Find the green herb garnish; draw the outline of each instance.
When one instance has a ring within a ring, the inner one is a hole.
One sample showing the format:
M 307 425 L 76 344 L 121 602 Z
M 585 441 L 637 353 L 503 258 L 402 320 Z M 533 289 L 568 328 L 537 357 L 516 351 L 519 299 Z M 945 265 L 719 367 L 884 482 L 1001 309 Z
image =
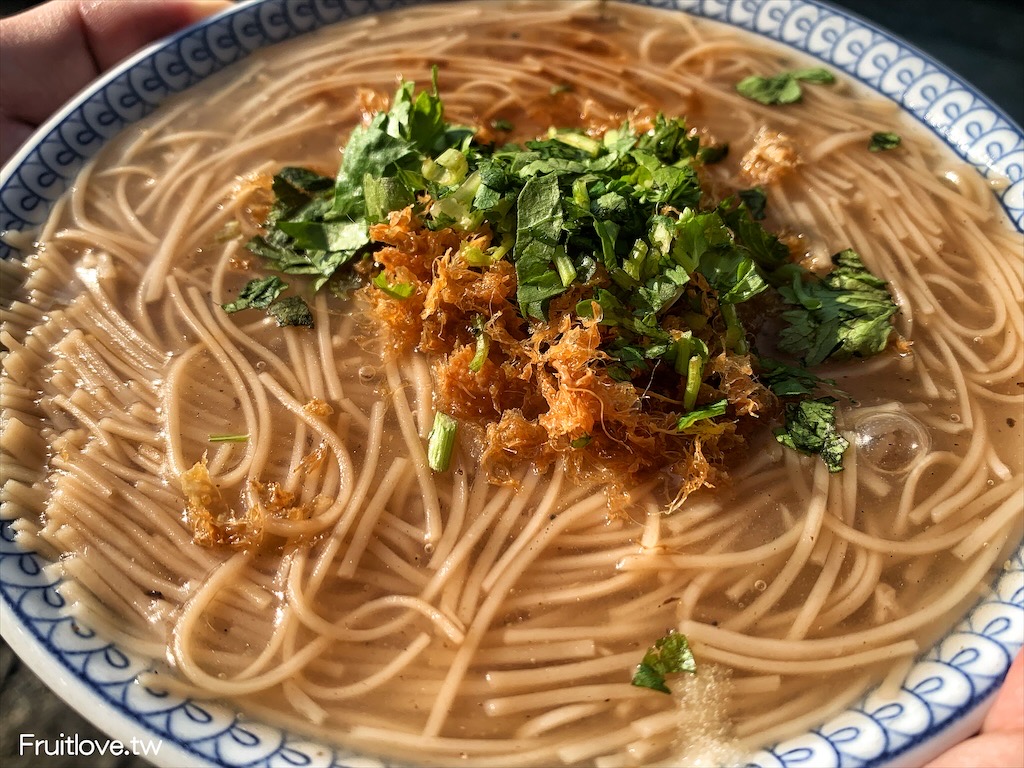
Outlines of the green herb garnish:
M 886 288 L 886 282 L 874 276 L 866 269 L 855 251 L 848 249 L 833 255 L 834 269 L 822 279 L 791 264 L 775 272 L 776 279 L 789 277 L 789 284 L 780 285 L 779 292 L 785 301 L 794 307 L 782 313 L 782 319 L 788 324 L 779 335 L 779 349 L 801 357 L 805 366 L 812 367 L 830 359 L 869 356 L 884 351 L 893 329 L 889 319 L 896 313 L 897 308 Z
M 699 149 L 697 153 L 697 157 L 703 164 L 708 165 L 719 162 L 727 156 L 729 151 L 729 145 L 727 144 L 704 146 Z
M 440 472 L 448 471 L 454 446 L 457 429 L 457 422 L 451 416 L 439 411 L 436 415 L 428 440 L 427 456 L 428 464 L 433 471 Z
M 409 298 L 412 294 L 414 290 L 414 286 L 410 283 L 397 283 L 393 284 L 389 283 L 386 274 L 382 271 L 373 278 L 372 283 L 387 295 L 392 298 L 398 300 L 404 300 Z
M 849 443 L 839 432 L 836 424 L 834 398 L 825 398 L 803 400 L 785 405 L 785 427 L 776 431 L 776 439 L 785 446 L 812 455 L 819 455 L 832 473 L 842 471 L 842 457 Z
M 893 132 L 876 132 L 872 134 L 869 142 L 868 149 L 873 152 L 886 151 L 894 149 L 900 145 L 902 140 L 900 136 Z
M 677 423 L 676 428 L 681 431 L 686 429 L 699 421 L 713 418 L 724 415 L 726 412 L 728 403 L 726 399 L 722 399 L 711 404 L 691 411 L 680 417 Z
M 831 84 L 835 82 L 835 78 L 830 71 L 823 68 L 806 68 L 781 73 L 768 77 L 750 76 L 737 83 L 736 89 L 742 96 L 765 105 L 775 105 L 795 103 L 802 100 L 801 81 L 816 84 Z
M 486 322 L 482 316 L 478 316 L 474 318 L 472 330 L 477 339 L 476 347 L 474 356 L 468 365 L 469 369 L 475 373 L 479 372 L 482 368 L 488 357 L 490 343 L 490 339 L 485 330 Z
M 279 326 L 292 326 L 313 327 L 314 322 L 312 314 L 307 304 L 301 297 L 291 296 L 279 300 L 269 306 L 266 311 L 277 321 Z
M 473 143 L 473 131 L 445 122 L 435 71 L 432 91 L 416 93 L 412 83 L 401 83 L 389 110 L 353 131 L 334 180 L 300 168 L 283 168 L 274 178 L 275 201 L 265 226 L 266 234 L 247 245 L 275 272 L 310 275 L 314 288 L 351 283 L 352 267 L 379 247 L 369 241 L 369 226 L 410 205 L 420 226 L 476 233 L 486 226 L 492 237 L 487 245 L 464 243 L 457 253 L 471 270 L 487 270 L 502 259 L 512 262 L 516 278 L 515 302 L 524 327 L 549 320 L 552 303 L 568 293 L 579 298 L 567 311 L 600 326 L 600 356 L 593 361 L 594 372 L 642 389 L 654 381 L 667 388 L 668 415 L 679 439 L 702 430 L 693 426 L 724 415 L 729 408 L 711 360 L 750 354 L 761 316 L 744 305 L 767 291 L 785 304 L 778 350 L 799 359 L 800 366 L 764 363 L 756 383 L 771 388 L 791 406 L 812 399 L 822 383 L 808 368 L 830 360 L 877 353 L 887 346 L 895 307 L 883 282 L 869 273 L 852 250 L 835 255 L 833 272 L 821 277 L 792 261 L 787 246 L 763 227 L 769 198 L 762 188 L 743 190 L 714 207 L 703 206 L 697 167 L 722 158 L 728 147 L 702 147 L 684 119 L 656 115 L 652 129 L 640 133 L 627 123 L 596 138 L 578 130 L 552 129 L 541 139 L 501 147 Z M 833 83 L 828 70 L 811 68 L 743 81 L 740 93 L 779 104 L 800 99 L 800 83 Z M 303 301 L 278 298 L 286 286 L 276 278 L 263 278 L 246 291 L 248 307 L 270 300 L 268 311 L 277 316 L 289 307 L 288 324 L 312 324 Z M 476 348 L 469 370 L 479 372 L 494 349 L 482 316 L 472 319 Z M 408 299 L 416 288 L 383 270 L 369 282 L 394 300 Z M 796 432 L 782 441 L 806 451 L 798 411 L 792 411 Z M 833 466 L 842 438 L 829 440 L 822 456 Z M 435 423 L 436 434 L 449 433 Z
M 685 636 L 674 631 L 657 640 L 649 649 L 636 669 L 631 682 L 635 686 L 648 688 L 667 694 L 671 692 L 666 683 L 666 675 L 681 672 L 696 674 L 696 663 Z
M 251 280 L 243 287 L 235 301 L 221 305 L 225 312 L 232 313 L 251 308 L 266 309 L 289 286 L 275 275 Z
M 241 443 L 246 442 L 250 439 L 248 434 L 209 434 L 208 441 L 212 443 Z

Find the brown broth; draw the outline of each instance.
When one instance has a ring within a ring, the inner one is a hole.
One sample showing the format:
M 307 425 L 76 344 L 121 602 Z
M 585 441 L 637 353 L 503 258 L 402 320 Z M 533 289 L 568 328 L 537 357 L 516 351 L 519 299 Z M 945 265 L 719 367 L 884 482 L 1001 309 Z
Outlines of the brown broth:
M 732 87 L 745 74 L 792 68 L 805 60 L 720 26 L 683 16 L 617 6 L 486 3 L 441 13 L 429 8 L 342 25 L 263 51 L 190 91 L 110 144 L 46 226 L 41 254 L 31 258 L 26 300 L 36 311 L 7 317 L 7 328 L 44 362 L 37 373 L 20 377 L 12 358 L 4 378 L 37 394 L 35 409 L 4 414 L 41 423 L 39 451 L 51 497 L 22 531 L 23 542 L 60 556 L 86 619 L 133 650 L 168 661 L 171 689 L 221 695 L 261 717 L 366 751 L 427 764 L 489 765 L 583 763 L 613 753 L 626 765 L 717 750 L 724 760 L 816 723 L 947 630 L 1020 537 L 1019 515 L 994 526 L 984 546 L 957 555 L 957 547 L 1019 493 L 1022 463 L 1020 307 L 999 259 L 1018 259 L 1021 241 L 969 170 L 885 103 L 849 83 L 806 87 L 803 103 L 778 110 L 742 101 Z M 716 190 L 747 187 L 740 165 L 761 126 L 788 134 L 803 163 L 769 188 L 770 227 L 800 240 L 813 264 L 848 246 L 894 286 L 903 310 L 895 325 L 913 346 L 829 371 L 856 403 L 843 405 L 843 427 L 862 439 L 923 436 L 921 450 L 862 447 L 854 468 L 830 478 L 809 458 L 784 453 L 766 429 L 727 487 L 696 494 L 676 516 L 657 514 L 663 488 L 641 489 L 612 509 L 567 478 L 546 508 L 542 497 L 553 477 L 524 474 L 521 511 L 475 477 L 472 446 L 462 445 L 453 474 L 433 480 L 444 530 L 459 528 L 459 537 L 424 543 L 429 512 L 412 445 L 428 431 L 432 407 L 414 359 L 386 365 L 352 303 L 328 295 L 315 306 L 319 332 L 280 328 L 244 313 L 224 321 L 219 309 L 258 268 L 232 232 L 237 178 L 299 164 L 333 174 L 343 139 L 360 118 L 360 89 L 388 95 L 401 77 L 426 84 L 436 63 L 449 120 L 482 125 L 509 119 L 516 141 L 555 125 L 606 127 L 638 113 L 686 114 L 689 124 L 731 149 L 710 180 Z M 226 497 L 241 505 L 253 479 L 280 481 L 323 511 L 357 485 L 370 455 L 378 455 L 363 502 L 347 527 L 285 524 L 254 554 L 201 549 L 190 543 L 174 462 L 188 467 L 205 453 Z M 627 685 L 646 648 L 672 627 L 690 634 L 701 673 L 668 696 Z M 298 405 L 319 397 L 334 409 L 325 426 L 346 445 L 353 472 L 335 454 L 309 472 L 295 469 L 325 437 L 287 408 L 259 375 L 271 375 Z M 440 588 L 435 552 L 478 537 Z M 894 128 L 905 136 L 900 152 L 868 153 L 870 131 Z M 265 444 L 209 444 L 209 434 L 245 433 L 255 423 Z M 174 251 L 150 301 L 144 286 L 168 239 Z M 466 669 L 448 706 L 435 704 L 453 665 Z M 376 402 L 386 411 L 378 453 L 370 451 Z M 424 647 L 394 675 L 383 672 L 421 639 Z M 399 414 L 406 397 L 415 439 L 403 437 Z M 842 658 L 885 646 L 892 652 L 845 665 Z M 61 259 L 79 267 L 71 284 L 59 284 Z M 365 605 L 395 596 L 408 600 L 368 614 Z M 969 179 L 957 188 L 940 180 L 951 167 Z M 248 692 L 230 686 L 263 675 L 269 682 Z M 814 160 L 816 149 L 844 134 L 851 138 Z M 449 623 L 407 607 L 414 596 Z M 460 656 L 459 635 L 480 644 L 476 653 Z M 951 274 L 985 276 L 973 287 L 953 282 Z M 708 691 L 720 712 L 697 717 Z M 97 319 L 118 318 L 142 340 Z M 273 673 L 291 665 L 297 673 L 280 682 Z M 375 524 L 374 495 L 388 495 Z M 735 552 L 732 566 L 704 564 Z M 344 636 L 324 641 L 323 624 Z

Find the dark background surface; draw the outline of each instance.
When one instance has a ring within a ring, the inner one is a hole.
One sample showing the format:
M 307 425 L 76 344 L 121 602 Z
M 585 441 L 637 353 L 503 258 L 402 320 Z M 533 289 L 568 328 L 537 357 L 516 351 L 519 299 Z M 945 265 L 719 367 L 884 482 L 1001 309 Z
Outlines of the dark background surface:
M 1024 57 L 1020 41 L 1024 39 L 1024 2 L 1020 0 L 832 0 L 832 4 L 896 34 L 947 67 L 962 79 L 975 86 L 1019 125 L 1024 125 Z M 100 731 L 66 706 L 41 683 L 4 643 L 0 643 L 0 763 L 6 768 L 142 768 L 148 764 L 140 758 L 94 757 L 59 757 L 39 758 L 17 755 L 19 733 L 33 733 L 38 736 L 77 733 L 81 739 L 107 739 Z M 0 16 L 9 15 L 34 4 L 31 0 L 0 0 Z M 160 0 L 114 0 L 118 1 L 155 2 Z

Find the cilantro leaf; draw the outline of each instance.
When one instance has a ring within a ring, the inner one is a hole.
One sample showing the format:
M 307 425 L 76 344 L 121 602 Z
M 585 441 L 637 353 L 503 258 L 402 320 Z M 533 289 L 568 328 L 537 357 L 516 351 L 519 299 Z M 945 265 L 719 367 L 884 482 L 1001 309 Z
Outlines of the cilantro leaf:
M 897 308 L 886 288 L 886 283 L 870 273 L 863 265 L 856 251 L 848 249 L 833 256 L 835 269 L 822 280 L 809 273 L 796 274 L 793 285 L 780 287 L 779 292 L 785 301 L 795 307 L 782 313 L 782 319 L 788 324 L 779 335 L 779 348 L 783 351 L 802 357 L 804 364 L 809 367 L 819 364 L 829 358 L 861 357 L 879 353 L 886 348 L 892 329 L 890 318 L 896 313 Z
M 765 216 L 765 211 L 767 204 L 767 196 L 762 186 L 757 186 L 752 188 L 738 191 L 738 195 L 743 204 L 749 212 L 751 218 L 756 221 L 764 220 Z
M 787 365 L 781 362 L 770 358 L 763 357 L 759 359 L 760 370 L 758 380 L 780 397 L 794 397 L 809 396 L 816 392 L 822 385 L 828 385 L 834 390 L 835 381 L 831 379 L 823 379 L 806 369 Z
M 792 71 L 789 73 L 794 79 L 815 84 L 833 84 L 835 81 L 835 77 L 829 70 L 819 67 L 812 67 L 810 68 L 804 68 Z
M 563 218 L 561 204 L 561 194 L 556 175 L 534 176 L 525 184 L 518 197 L 517 208 L 516 241 L 513 258 L 518 281 L 517 298 L 524 316 L 529 318 L 545 319 L 545 301 L 564 292 L 565 287 L 554 264 L 562 231 Z
M 367 228 L 365 221 L 335 221 L 290 220 L 277 222 L 277 229 L 291 237 L 293 248 L 310 251 L 337 252 L 341 251 L 353 253 L 368 242 Z
M 781 73 L 767 77 L 753 75 L 745 78 L 736 84 L 736 91 L 746 98 L 767 105 L 775 105 L 795 103 L 802 100 L 802 91 L 799 81 L 817 84 L 831 84 L 835 82 L 834 74 L 823 68 L 806 68 Z
M 291 296 L 279 300 L 270 305 L 267 309 L 268 314 L 275 318 L 279 326 L 294 326 L 313 327 L 314 323 L 312 314 L 307 304 L 301 297 Z
M 243 287 L 235 301 L 227 303 L 221 305 L 225 312 L 232 313 L 251 308 L 265 309 L 289 286 L 276 276 L 269 276 L 265 278 L 258 278 L 248 281 Z
M 819 455 L 826 464 L 830 472 L 835 473 L 842 470 L 842 457 L 849 443 L 839 432 L 836 424 L 834 398 L 828 397 L 816 399 L 807 399 L 785 406 L 785 426 L 775 431 L 776 439 L 785 446 L 812 455 Z
M 641 662 L 636 669 L 631 682 L 635 686 L 648 688 L 665 693 L 671 692 L 667 686 L 665 676 L 669 674 L 683 672 L 696 674 L 696 663 L 686 637 L 676 632 L 669 632 L 648 649 Z
M 802 98 L 802 91 L 797 81 L 788 74 L 782 74 L 769 77 L 750 76 L 737 83 L 736 90 L 744 97 L 765 105 L 778 105 L 799 102 Z
M 697 151 L 697 157 L 703 164 L 708 165 L 719 162 L 727 156 L 729 151 L 729 143 L 718 145 L 713 145 L 702 147 Z

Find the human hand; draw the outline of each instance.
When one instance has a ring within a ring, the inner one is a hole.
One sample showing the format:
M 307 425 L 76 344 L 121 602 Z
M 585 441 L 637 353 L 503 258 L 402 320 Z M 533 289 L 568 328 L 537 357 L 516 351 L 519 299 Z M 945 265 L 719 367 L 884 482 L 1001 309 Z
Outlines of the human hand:
M 926 768 L 1024 768 L 1024 652 L 1016 658 L 1009 671 L 1005 681 L 984 721 L 979 734 L 959 743 L 927 765 Z
M 0 163 L 5 162 L 40 124 L 95 78 L 143 46 L 231 5 L 225 0 L 53 0 L 25 12 L 0 21 L 0 97 Z

